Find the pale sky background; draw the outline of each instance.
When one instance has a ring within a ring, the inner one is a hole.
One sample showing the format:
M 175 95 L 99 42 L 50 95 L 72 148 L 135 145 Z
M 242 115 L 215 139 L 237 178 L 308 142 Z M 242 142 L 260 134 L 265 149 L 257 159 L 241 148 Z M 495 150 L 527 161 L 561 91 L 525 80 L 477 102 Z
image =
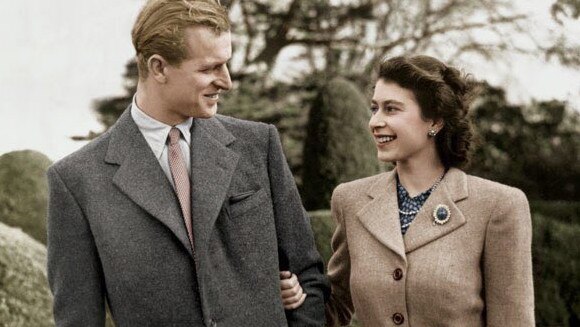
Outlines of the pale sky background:
M 79 148 L 87 142 L 73 142 L 69 137 L 75 135 L 86 135 L 89 130 L 98 131 L 102 129 L 91 109 L 94 99 L 123 94 L 122 75 L 126 62 L 134 55 L 130 37 L 131 26 L 144 0 L 94 0 L 16 1 L 0 0 L 0 27 L 2 44 L 0 67 L 0 155 L 13 150 L 32 149 L 43 153 L 53 160 L 57 160 Z M 514 102 L 526 102 L 533 98 L 540 100 L 558 99 L 569 101 L 574 108 L 580 110 L 580 71 L 561 67 L 553 63 L 547 63 L 540 59 L 519 59 L 509 63 L 475 63 L 465 68 L 477 77 L 507 88 L 509 99 Z M 551 0 L 517 0 L 532 16 L 538 27 L 550 22 L 548 10 Z M 580 41 L 580 21 L 566 27 L 569 31 L 568 36 Z

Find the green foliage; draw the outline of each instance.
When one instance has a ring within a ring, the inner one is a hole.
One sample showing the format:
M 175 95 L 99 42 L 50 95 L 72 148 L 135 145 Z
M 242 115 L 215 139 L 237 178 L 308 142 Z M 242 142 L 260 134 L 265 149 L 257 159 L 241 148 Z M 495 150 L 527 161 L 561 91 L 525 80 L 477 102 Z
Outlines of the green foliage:
M 9 227 L 0 222 L 0 326 L 54 326 L 52 315 L 52 300 L 46 279 L 46 250 L 44 246 L 18 229 Z
M 308 111 L 302 108 L 306 98 L 310 99 L 313 92 L 303 88 L 299 89 L 294 86 L 281 83 L 273 83 L 266 85 L 258 76 L 247 75 L 240 81 L 236 82 L 234 88 L 226 94 L 218 109 L 218 113 L 242 119 L 262 122 L 275 125 L 279 131 L 284 152 L 294 176 L 298 176 L 302 166 L 302 154 L 305 135 L 304 128 L 306 124 Z M 301 183 L 298 178 L 297 183 Z
M 19 228 L 40 242 L 46 243 L 46 217 L 48 196 L 46 172 L 47 168 L 51 165 L 51 161 L 44 155 L 34 151 L 27 150 L 7 153 L 0 157 L 0 222 Z
M 311 226 L 314 233 L 316 246 L 324 261 L 326 269 L 329 260 L 332 254 L 331 241 L 336 225 L 332 219 L 330 210 L 318 210 L 309 212 L 311 219 Z M 356 327 L 360 326 L 355 316 L 349 327 Z
M 550 217 L 550 220 L 568 224 L 580 225 L 580 202 L 576 201 L 533 201 L 530 203 L 531 211 L 545 217 Z
M 317 248 L 323 259 L 327 264 L 332 254 L 331 242 L 332 236 L 336 226 L 332 219 L 330 210 L 318 210 L 316 211 L 309 212 L 311 219 L 311 226 L 315 237 L 315 241 Z
M 536 322 L 538 326 L 580 326 L 580 242 L 580 224 L 576 223 L 572 224 L 562 222 L 534 212 L 533 217 L 534 234 L 533 239 L 534 281 L 536 304 Z M 578 215 L 574 219 L 578 221 Z
M 340 183 L 375 174 L 379 169 L 378 161 L 376 157 L 376 150 L 367 127 L 370 116 L 367 100 L 354 84 L 347 80 L 340 78 L 335 78 L 322 87 L 311 108 L 307 128 L 307 134 L 304 147 L 304 161 L 302 194 L 305 205 L 308 210 L 314 210 L 329 207 L 332 190 Z
M 579 180 L 580 179 L 580 113 L 567 107 L 565 103 L 557 101 L 535 102 L 528 106 L 508 105 L 503 89 L 486 86 L 485 91 L 479 99 L 473 115 L 476 130 L 482 140 L 481 145 L 474 155 L 473 166 L 469 169 L 472 174 L 495 180 L 522 189 L 530 199 L 557 200 L 566 200 L 573 201 L 580 198 Z

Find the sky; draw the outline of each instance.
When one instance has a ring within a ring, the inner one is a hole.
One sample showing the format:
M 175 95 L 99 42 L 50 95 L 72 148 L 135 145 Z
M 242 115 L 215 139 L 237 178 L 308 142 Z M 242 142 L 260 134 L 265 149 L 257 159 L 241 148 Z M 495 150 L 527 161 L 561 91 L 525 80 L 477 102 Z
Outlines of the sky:
M 131 27 L 144 0 L 107 0 L 89 1 L 67 0 L 45 1 L 3 1 L 0 13 L 0 25 L 3 41 L 0 59 L 0 154 L 16 150 L 31 149 L 44 153 L 53 161 L 62 158 L 87 143 L 69 140 L 71 136 L 87 134 L 91 130 L 101 132 L 102 128 L 92 110 L 93 101 L 100 98 L 124 94 L 122 74 L 126 63 L 134 55 L 130 35 Z M 479 78 L 485 79 L 493 84 L 507 88 L 509 100 L 524 103 L 532 98 L 540 100 L 560 99 L 569 101 L 575 109 L 580 109 L 580 70 L 566 69 L 554 63 L 546 63 L 540 58 L 525 57 L 506 63 L 474 63 L 465 68 Z M 540 0 L 516 0 L 540 25 L 549 21 L 548 8 L 552 1 Z M 580 22 L 567 27 L 580 44 Z M 278 61 L 285 61 L 283 55 Z

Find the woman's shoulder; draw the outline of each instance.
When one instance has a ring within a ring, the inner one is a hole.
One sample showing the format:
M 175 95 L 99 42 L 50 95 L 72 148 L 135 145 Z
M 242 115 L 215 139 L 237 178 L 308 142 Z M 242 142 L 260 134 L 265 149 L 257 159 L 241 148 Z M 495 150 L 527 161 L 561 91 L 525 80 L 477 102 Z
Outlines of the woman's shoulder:
M 473 175 L 466 174 L 467 178 L 470 196 L 473 195 L 479 198 L 488 198 L 495 199 L 498 203 L 505 202 L 528 202 L 524 193 L 518 188 L 504 184 L 499 182 Z
M 335 192 L 348 192 L 366 190 L 371 186 L 380 181 L 388 178 L 388 176 L 393 173 L 391 171 L 387 172 L 384 172 L 374 175 L 339 184 L 335 189 Z

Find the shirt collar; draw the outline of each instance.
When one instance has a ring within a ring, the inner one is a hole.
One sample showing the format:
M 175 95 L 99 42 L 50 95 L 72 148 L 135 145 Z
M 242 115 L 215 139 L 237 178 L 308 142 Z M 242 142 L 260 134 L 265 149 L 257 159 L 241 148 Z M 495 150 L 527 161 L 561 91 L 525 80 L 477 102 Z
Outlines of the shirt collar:
M 157 159 L 160 159 L 167 141 L 168 135 L 170 130 L 173 126 L 168 125 L 153 118 L 148 115 L 142 110 L 138 106 L 136 102 L 136 96 L 133 96 L 131 108 L 131 115 L 140 130 L 154 153 Z M 191 137 L 190 130 L 193 120 L 191 117 L 181 123 L 174 126 L 181 131 L 181 132 L 189 147 Z

